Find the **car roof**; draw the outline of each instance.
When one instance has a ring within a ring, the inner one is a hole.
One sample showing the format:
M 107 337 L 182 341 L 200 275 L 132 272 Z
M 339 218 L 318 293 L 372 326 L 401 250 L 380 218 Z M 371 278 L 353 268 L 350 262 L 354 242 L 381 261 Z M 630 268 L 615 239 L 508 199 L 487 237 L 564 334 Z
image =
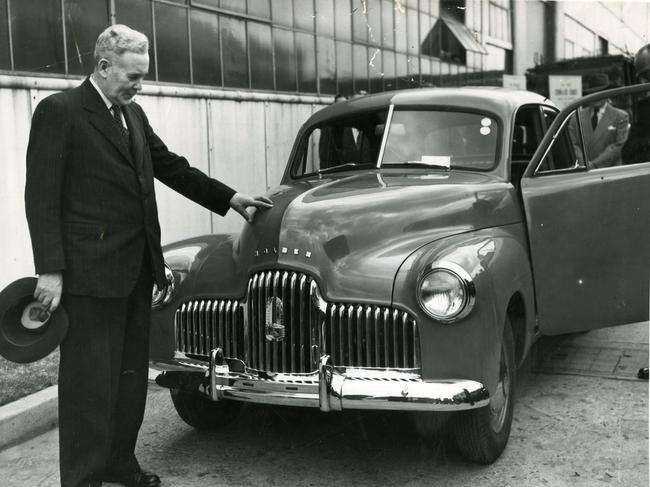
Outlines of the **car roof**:
M 497 87 L 479 87 L 426 88 L 392 91 L 358 97 L 331 105 L 317 112 L 311 116 L 306 125 L 318 124 L 326 119 L 352 116 L 358 113 L 386 108 L 392 104 L 396 106 L 438 106 L 453 107 L 492 112 L 506 119 L 520 106 L 528 104 L 542 104 L 554 106 L 548 98 L 533 92 Z

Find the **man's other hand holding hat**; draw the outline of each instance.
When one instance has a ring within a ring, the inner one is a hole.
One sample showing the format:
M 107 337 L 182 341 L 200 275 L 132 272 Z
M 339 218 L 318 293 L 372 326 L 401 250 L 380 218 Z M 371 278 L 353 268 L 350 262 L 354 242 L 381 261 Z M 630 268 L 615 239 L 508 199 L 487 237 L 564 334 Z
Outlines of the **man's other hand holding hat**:
M 39 275 L 34 293 L 34 298 L 48 308 L 49 312 L 52 313 L 59 306 L 61 299 L 63 283 L 62 272 L 54 272 Z

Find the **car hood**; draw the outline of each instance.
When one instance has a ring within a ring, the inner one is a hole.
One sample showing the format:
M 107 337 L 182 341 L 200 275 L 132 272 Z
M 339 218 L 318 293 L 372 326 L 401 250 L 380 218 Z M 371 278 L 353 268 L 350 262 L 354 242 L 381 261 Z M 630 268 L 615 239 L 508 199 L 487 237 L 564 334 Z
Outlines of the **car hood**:
M 394 278 L 403 261 L 421 246 L 444 237 L 483 228 L 508 224 L 522 220 L 512 185 L 489 174 L 453 171 L 436 173 L 372 171 L 343 177 L 317 179 L 280 187 L 269 194 L 274 203 L 272 210 L 256 211 L 251 222 L 233 242 L 227 256 L 218 251 L 207 257 L 202 269 L 210 271 L 195 282 L 197 294 L 215 294 L 215 272 L 222 275 L 225 268 L 230 269 L 227 285 L 220 278 L 219 291 L 234 295 L 243 295 L 248 277 L 253 272 L 277 268 L 294 270 L 315 275 L 327 300 L 378 303 L 390 303 Z

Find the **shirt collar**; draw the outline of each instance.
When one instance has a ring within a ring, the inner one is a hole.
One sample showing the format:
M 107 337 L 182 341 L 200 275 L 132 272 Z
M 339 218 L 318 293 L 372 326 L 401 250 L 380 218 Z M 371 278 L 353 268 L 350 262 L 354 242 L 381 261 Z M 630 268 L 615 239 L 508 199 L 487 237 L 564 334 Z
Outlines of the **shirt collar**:
M 113 104 L 106 96 L 100 88 L 94 79 L 92 75 L 89 78 L 92 85 L 96 90 L 98 92 L 107 108 L 108 109 L 110 110 L 113 105 Z

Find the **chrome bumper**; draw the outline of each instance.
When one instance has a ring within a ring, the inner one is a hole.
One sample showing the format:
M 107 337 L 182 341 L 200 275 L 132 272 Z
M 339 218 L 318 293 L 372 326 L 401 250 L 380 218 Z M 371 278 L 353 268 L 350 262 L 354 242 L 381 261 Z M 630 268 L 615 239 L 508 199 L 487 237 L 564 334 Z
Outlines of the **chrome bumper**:
M 213 401 L 232 400 L 276 405 L 316 407 L 325 412 L 352 409 L 418 411 L 458 411 L 483 407 L 489 403 L 489 393 L 481 383 L 469 380 L 449 380 L 423 381 L 416 369 L 389 369 L 338 367 L 332 364 L 329 355 L 321 357 L 318 371 L 307 374 L 273 374 L 247 369 L 242 362 L 224 359 L 221 349 L 216 349 L 211 352 L 209 365 L 177 353 L 173 363 L 152 362 L 151 367 L 165 371 L 203 372 L 209 384 L 208 390 L 209 396 Z

